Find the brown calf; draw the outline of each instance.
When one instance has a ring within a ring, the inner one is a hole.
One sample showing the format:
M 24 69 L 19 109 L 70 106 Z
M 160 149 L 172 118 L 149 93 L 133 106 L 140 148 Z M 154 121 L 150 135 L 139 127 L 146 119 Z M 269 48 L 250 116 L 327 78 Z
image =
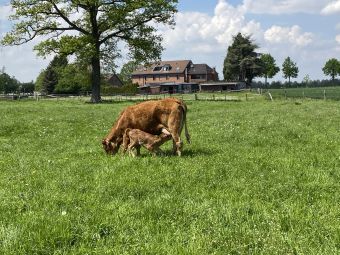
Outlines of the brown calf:
M 134 156 L 136 155 L 131 153 L 134 148 L 135 148 L 137 152 L 137 156 L 140 155 L 140 147 L 142 146 L 144 147 L 151 152 L 154 156 L 158 153 L 162 152 L 160 148 L 159 147 L 164 143 L 169 140 L 171 140 L 171 135 L 169 134 L 162 133 L 159 135 L 152 135 L 138 129 L 132 129 L 128 128 L 128 130 L 127 128 L 123 137 L 123 148 L 124 152 L 127 151 Z
M 163 129 L 169 131 L 173 140 L 173 152 L 180 156 L 181 155 L 182 143 L 180 136 L 183 126 L 185 127 L 185 133 L 188 143 L 190 143 L 190 136 L 187 129 L 186 120 L 186 116 L 187 108 L 185 103 L 181 100 L 174 98 L 168 98 L 161 100 L 156 100 L 143 102 L 135 105 L 130 106 L 123 110 L 107 136 L 103 140 L 102 142 L 104 150 L 109 154 L 116 154 L 123 140 L 124 133 L 127 128 L 138 129 L 153 135 L 160 135 Z

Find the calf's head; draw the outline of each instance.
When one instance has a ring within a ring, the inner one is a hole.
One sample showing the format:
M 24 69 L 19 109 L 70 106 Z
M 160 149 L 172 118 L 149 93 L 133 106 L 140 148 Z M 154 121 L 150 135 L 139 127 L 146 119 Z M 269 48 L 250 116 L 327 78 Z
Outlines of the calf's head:
M 102 142 L 103 147 L 107 154 L 109 154 L 113 155 L 117 153 L 119 149 L 120 143 L 116 143 L 109 141 L 105 139 L 103 139 Z

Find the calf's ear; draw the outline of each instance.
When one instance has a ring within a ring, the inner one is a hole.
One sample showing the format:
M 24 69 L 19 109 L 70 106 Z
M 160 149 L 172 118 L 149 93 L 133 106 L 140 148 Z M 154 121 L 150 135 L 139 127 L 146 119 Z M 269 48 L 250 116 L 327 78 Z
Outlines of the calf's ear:
M 107 145 L 107 143 L 105 139 L 102 140 L 102 145 Z

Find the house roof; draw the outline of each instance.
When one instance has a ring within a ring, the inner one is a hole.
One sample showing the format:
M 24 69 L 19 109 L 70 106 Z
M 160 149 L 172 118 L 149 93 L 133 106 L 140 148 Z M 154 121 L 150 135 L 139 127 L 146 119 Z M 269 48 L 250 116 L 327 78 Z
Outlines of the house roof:
M 134 75 L 155 74 L 179 74 L 184 73 L 187 66 L 192 63 L 191 60 L 175 60 L 173 61 L 162 61 L 154 63 L 148 66 L 140 66 L 131 74 Z
M 213 73 L 214 71 L 214 69 L 213 69 L 206 64 L 193 64 L 188 71 L 189 74 L 200 74 Z
M 117 76 L 119 75 L 113 74 L 112 76 L 108 77 L 107 82 L 114 87 L 119 87 L 123 86 L 123 84 L 119 77 Z

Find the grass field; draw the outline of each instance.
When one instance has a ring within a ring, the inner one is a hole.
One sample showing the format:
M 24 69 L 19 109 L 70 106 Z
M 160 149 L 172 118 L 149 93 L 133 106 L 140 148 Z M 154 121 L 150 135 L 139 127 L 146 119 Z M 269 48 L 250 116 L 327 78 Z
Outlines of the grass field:
M 300 88 L 278 89 L 269 89 L 269 91 L 275 99 L 276 98 L 306 98 L 321 99 L 325 99 L 340 100 L 340 86 L 336 87 L 326 87 L 304 88 Z
M 220 102 L 188 101 L 188 125 L 193 144 L 184 146 L 183 157 L 170 156 L 171 143 L 164 145 L 167 156 L 153 157 L 143 150 L 140 159 L 119 155 L 112 157 L 105 155 L 100 143 L 121 110 L 131 103 L 121 102 L 93 105 L 75 100 L 53 101 L 22 101 L 0 102 L 0 254 L 220 254 L 340 254 L 340 101 L 305 100 Z

